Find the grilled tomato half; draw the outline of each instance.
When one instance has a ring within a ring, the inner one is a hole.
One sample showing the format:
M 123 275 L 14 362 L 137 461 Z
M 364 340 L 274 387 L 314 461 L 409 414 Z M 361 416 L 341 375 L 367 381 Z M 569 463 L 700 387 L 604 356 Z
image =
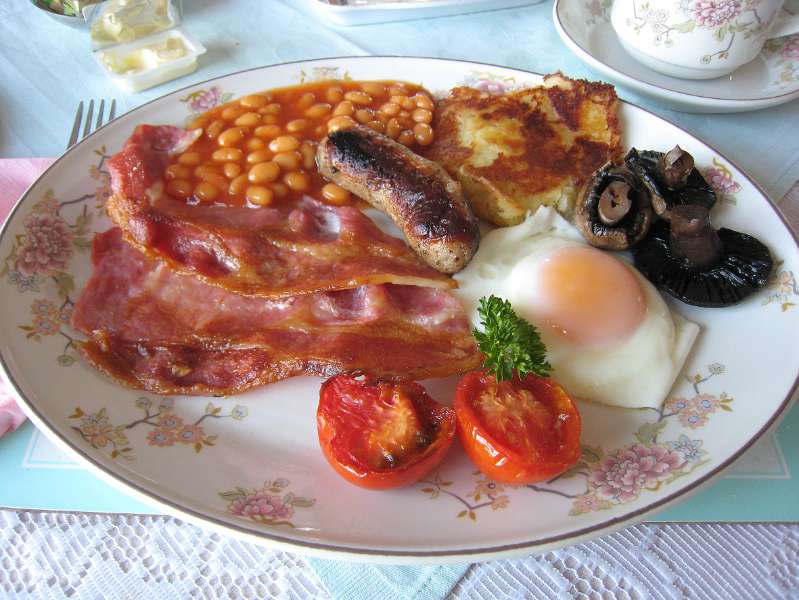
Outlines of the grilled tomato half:
M 376 381 L 364 376 L 339 375 L 328 380 L 322 385 L 317 413 L 317 425 L 320 444 L 325 457 L 335 470 L 347 480 L 359 486 L 370 489 L 387 489 L 399 487 L 416 482 L 440 463 L 453 441 L 456 427 L 454 411 L 431 398 L 420 384 L 409 381 Z
M 559 385 L 550 379 L 530 374 L 520 379 L 514 371 L 512 379 L 498 382 L 494 375 L 485 370 L 468 373 L 458 384 L 454 403 L 457 419 L 459 436 L 468 456 L 485 475 L 497 481 L 514 485 L 521 485 L 543 481 L 563 472 L 576 463 L 580 456 L 581 418 L 573 401 Z

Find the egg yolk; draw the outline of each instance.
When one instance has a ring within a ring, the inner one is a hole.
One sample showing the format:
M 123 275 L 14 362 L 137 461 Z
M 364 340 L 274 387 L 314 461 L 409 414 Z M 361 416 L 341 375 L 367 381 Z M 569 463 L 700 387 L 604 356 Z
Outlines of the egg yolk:
M 635 331 L 645 317 L 647 308 L 643 290 L 639 281 L 627 266 L 615 258 L 591 247 L 566 247 L 551 252 L 536 266 L 532 278 L 532 286 L 525 286 L 527 291 L 520 294 L 519 304 L 525 308 L 526 317 L 542 329 L 547 328 L 552 332 L 574 343 L 596 347 L 608 346 L 625 339 Z

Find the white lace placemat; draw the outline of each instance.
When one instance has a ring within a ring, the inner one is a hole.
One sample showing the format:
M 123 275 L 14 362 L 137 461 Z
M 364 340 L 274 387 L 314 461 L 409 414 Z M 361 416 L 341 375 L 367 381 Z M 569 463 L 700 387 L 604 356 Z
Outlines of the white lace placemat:
M 159 599 L 193 598 L 216 599 L 228 598 L 327 599 L 329 595 L 302 556 L 268 549 L 200 529 L 170 517 L 0 511 L 0 598 L 27 599 L 93 599 L 118 598 Z M 719 598 L 776 599 L 799 598 L 799 525 L 644 524 L 587 543 L 521 559 L 490 562 L 473 566 L 451 594 L 452 599 L 568 598 L 613 600 L 642 599 L 715 599 Z

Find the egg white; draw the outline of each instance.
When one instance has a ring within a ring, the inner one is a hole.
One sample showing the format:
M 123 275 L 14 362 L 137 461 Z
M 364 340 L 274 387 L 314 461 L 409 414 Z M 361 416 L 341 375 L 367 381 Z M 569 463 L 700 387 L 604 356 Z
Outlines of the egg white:
M 547 357 L 553 368 L 552 375 L 573 397 L 614 406 L 631 408 L 660 407 L 682 368 L 699 332 L 699 326 L 670 311 L 657 289 L 630 265 L 624 263 L 641 284 L 646 304 L 645 318 L 631 335 L 608 346 L 597 348 L 570 341 L 546 327 L 537 327 L 547 348 Z M 480 298 L 492 294 L 509 300 L 517 314 L 535 324 L 536 316 L 526 302 L 532 292 L 537 265 L 555 249 L 587 246 L 579 231 L 549 207 L 542 207 L 521 224 L 511 227 L 494 229 L 483 236 L 479 250 L 468 266 L 454 277 L 460 285 L 455 292 L 464 304 L 474 325 L 479 326 L 478 303 Z

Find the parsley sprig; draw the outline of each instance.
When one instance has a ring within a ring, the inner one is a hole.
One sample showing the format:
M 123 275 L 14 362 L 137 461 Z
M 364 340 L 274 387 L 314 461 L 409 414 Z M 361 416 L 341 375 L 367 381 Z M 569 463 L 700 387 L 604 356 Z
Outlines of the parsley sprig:
M 480 298 L 478 311 L 484 331 L 474 329 L 473 333 L 478 343 L 479 348 L 485 355 L 483 366 L 493 371 L 498 381 L 512 379 L 514 368 L 521 379 L 531 373 L 545 377 L 549 375 L 552 366 L 546 361 L 546 349 L 536 328 L 514 312 L 509 301 L 491 295 L 488 299 Z

